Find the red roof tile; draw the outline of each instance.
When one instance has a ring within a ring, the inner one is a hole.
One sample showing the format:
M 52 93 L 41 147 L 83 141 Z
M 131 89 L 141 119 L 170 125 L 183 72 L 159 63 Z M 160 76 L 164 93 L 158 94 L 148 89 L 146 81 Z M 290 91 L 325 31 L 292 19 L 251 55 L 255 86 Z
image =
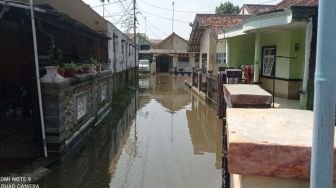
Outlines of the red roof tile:
M 209 14 L 197 14 L 196 16 L 196 20 L 197 20 L 200 27 L 210 26 L 211 31 L 215 36 L 216 37 L 220 31 L 221 30 L 224 28 L 226 28 L 230 27 L 239 23 L 244 19 L 242 18 L 246 18 L 246 15 L 227 15 Z
M 288 8 L 292 6 L 317 6 L 318 4 L 318 0 L 284 0 L 282 1 L 278 4 L 276 5 L 275 9 L 283 9 Z
M 241 8 L 246 8 L 250 15 L 251 14 L 259 14 L 265 12 L 271 11 L 275 6 L 276 5 L 266 5 L 250 4 L 243 4 L 245 5 Z

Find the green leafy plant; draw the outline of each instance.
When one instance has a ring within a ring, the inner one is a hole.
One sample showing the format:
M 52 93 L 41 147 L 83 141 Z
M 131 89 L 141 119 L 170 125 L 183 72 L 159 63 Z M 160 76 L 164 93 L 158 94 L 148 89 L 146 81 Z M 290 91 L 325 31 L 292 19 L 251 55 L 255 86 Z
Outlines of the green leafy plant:
M 77 69 L 77 66 L 73 61 L 69 63 L 66 63 L 63 65 L 65 70 L 65 75 L 69 77 L 74 77 L 76 73 Z

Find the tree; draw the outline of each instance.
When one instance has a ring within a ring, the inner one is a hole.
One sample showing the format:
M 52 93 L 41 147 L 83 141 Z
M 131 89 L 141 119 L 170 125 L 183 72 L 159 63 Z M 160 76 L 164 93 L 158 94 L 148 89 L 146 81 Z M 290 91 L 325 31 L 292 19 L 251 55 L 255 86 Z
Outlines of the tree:
M 224 3 L 222 3 L 218 6 L 216 6 L 216 14 L 237 14 L 239 11 L 239 7 L 238 5 L 236 6 L 232 3 L 228 1 Z

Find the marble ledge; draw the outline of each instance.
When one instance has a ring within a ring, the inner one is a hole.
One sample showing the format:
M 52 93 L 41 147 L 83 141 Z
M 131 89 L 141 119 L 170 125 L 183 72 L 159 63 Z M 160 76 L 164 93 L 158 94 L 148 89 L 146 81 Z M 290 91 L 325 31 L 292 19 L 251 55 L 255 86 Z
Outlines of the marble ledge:
M 228 164 L 229 172 L 232 174 L 259 176 L 302 178 L 309 178 L 310 172 L 310 164 L 312 141 L 313 117 L 313 112 L 309 111 L 289 109 L 247 109 L 231 108 L 227 110 L 228 132 Z M 334 180 L 336 180 L 336 172 L 334 172 Z M 334 160 L 334 169 L 336 170 L 335 162 Z
M 257 85 L 247 84 L 224 84 L 223 88 L 224 96 L 226 103 L 229 107 L 237 108 L 238 107 L 244 107 L 267 108 L 271 107 L 272 99 L 272 95 Z

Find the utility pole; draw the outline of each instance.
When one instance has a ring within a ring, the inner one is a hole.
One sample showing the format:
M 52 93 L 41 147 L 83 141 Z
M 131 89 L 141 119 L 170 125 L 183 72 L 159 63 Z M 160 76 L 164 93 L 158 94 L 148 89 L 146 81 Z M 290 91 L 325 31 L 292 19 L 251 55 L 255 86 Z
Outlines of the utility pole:
M 145 15 L 144 19 L 145 23 L 145 35 L 148 36 L 146 35 L 147 31 L 146 33 L 147 23 L 147 19 Z
M 173 0 L 172 7 L 173 5 L 173 10 L 172 23 L 172 33 L 174 33 L 174 2 Z
M 133 25 L 134 29 L 134 59 L 135 67 L 138 67 L 136 66 L 137 64 L 137 56 L 136 49 L 137 51 L 136 38 L 136 0 L 133 0 L 133 5 L 134 17 L 134 21 Z
M 336 6 L 336 0 L 324 0 L 319 1 L 318 12 L 318 24 L 316 66 L 315 78 L 314 111 L 313 143 L 312 148 L 310 183 L 310 188 L 333 188 L 334 140 L 335 112 L 336 100 L 335 102 L 336 90 L 335 84 L 336 80 L 336 76 L 335 73 L 336 65 L 335 61 L 336 57 L 334 50 L 336 46 L 334 42 L 336 39 L 336 25 L 334 21 L 336 14 L 335 10 Z
M 103 18 L 105 18 L 105 0 L 103 3 Z

